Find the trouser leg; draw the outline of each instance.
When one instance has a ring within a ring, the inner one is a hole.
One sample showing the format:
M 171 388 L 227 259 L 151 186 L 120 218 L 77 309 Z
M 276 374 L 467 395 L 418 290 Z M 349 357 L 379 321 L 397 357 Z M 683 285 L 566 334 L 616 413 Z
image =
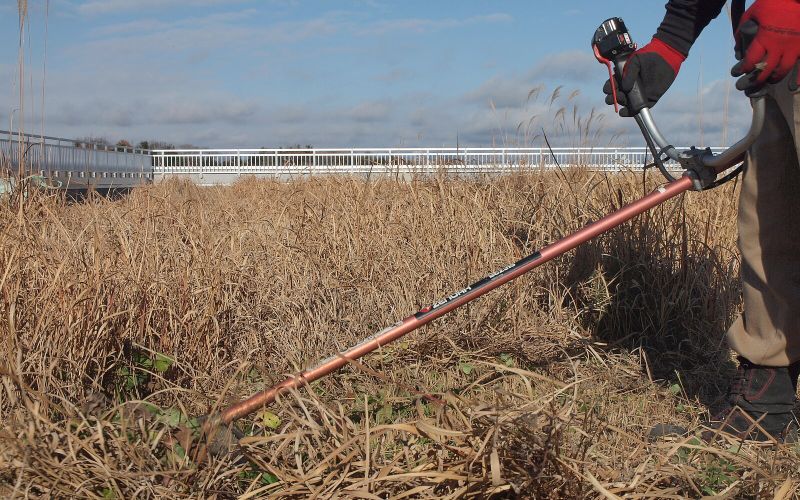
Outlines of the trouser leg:
M 738 218 L 740 248 L 742 260 L 744 311 L 727 333 L 728 344 L 739 354 L 756 364 L 770 366 L 786 366 L 800 360 L 800 94 L 789 93 L 786 82 L 771 86 L 767 102 L 767 114 L 764 130 L 748 154 L 746 171 L 743 179 Z

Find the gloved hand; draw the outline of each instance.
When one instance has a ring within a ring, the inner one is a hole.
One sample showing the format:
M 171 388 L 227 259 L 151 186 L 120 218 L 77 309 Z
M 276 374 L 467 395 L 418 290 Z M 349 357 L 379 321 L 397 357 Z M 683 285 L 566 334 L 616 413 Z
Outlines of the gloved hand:
M 767 83 L 778 83 L 792 71 L 792 77 L 789 82 L 789 86 L 792 91 L 797 91 L 800 86 L 800 75 L 798 69 L 800 54 L 800 0 L 757 0 L 744 14 L 736 34 L 738 56 L 744 58 L 732 70 L 733 76 L 746 75 L 737 82 L 737 89 L 754 92 Z M 753 36 L 753 23 L 757 24 L 757 30 Z M 747 39 L 752 36 L 752 40 Z
M 617 95 L 618 103 L 624 108 L 620 110 L 620 116 L 633 116 L 644 107 L 652 108 L 673 83 L 685 58 L 683 54 L 659 39 L 653 38 L 651 42 L 632 54 L 625 65 L 622 78 L 617 80 L 619 84 Z M 645 103 L 633 103 L 632 107 L 628 107 L 628 101 L 625 94 L 631 91 L 638 80 Z M 606 104 L 614 104 L 611 81 L 607 80 L 603 90 L 606 94 Z

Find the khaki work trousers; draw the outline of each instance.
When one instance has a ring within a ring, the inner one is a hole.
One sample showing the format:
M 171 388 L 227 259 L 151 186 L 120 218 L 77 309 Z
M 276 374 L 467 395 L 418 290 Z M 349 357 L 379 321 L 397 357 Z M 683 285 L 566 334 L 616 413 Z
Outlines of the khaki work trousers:
M 800 93 L 791 94 L 785 81 L 771 86 L 767 98 L 767 113 L 763 132 L 748 153 L 742 187 L 738 217 L 739 243 L 742 259 L 742 271 L 744 311 L 727 333 L 729 347 L 753 363 L 770 366 L 786 366 L 800 359 Z

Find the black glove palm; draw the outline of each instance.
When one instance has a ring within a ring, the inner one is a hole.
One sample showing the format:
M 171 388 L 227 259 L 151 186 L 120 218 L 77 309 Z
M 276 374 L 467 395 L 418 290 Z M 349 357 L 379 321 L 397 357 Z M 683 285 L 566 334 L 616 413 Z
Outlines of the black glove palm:
M 625 66 L 622 79 L 618 79 L 617 102 L 623 107 L 620 111 L 621 116 L 632 116 L 636 114 L 644 107 L 652 108 L 671 86 L 677 76 L 680 66 L 685 59 L 683 55 L 657 38 L 650 43 L 630 56 Z M 634 87 L 638 83 L 645 102 L 637 102 L 629 104 L 626 96 Z M 609 79 L 604 86 L 603 90 L 606 95 L 606 104 L 614 105 L 611 81 Z

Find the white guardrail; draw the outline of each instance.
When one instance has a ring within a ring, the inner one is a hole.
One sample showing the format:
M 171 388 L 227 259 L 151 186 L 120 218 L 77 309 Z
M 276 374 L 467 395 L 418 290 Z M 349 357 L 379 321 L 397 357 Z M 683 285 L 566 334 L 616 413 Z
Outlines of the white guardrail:
M 244 176 L 288 178 L 295 176 L 339 174 L 369 175 L 462 174 L 493 174 L 537 169 L 566 168 L 579 166 L 594 170 L 615 172 L 639 168 L 653 159 L 645 148 L 510 148 L 357 148 L 335 149 L 177 149 L 149 151 L 127 147 L 83 143 L 78 140 L 0 131 L 0 166 L 16 170 L 22 155 L 29 175 L 41 175 L 61 187 L 130 187 L 171 177 L 186 177 L 199 184 L 230 184 Z M 677 169 L 679 165 L 672 163 L 667 166 Z M 716 153 L 725 148 L 711 148 Z
M 58 186 L 78 189 L 90 186 L 97 188 L 120 188 L 133 187 L 152 181 L 153 169 L 150 151 L 136 148 L 83 142 L 78 140 L 30 134 L 22 134 L 0 130 L 0 166 L 5 166 L 16 172 L 22 156 L 28 175 L 34 175 L 46 178 Z
M 580 166 L 595 170 L 618 171 L 639 167 L 652 161 L 652 155 L 644 148 L 552 148 L 487 148 L 389 148 L 385 149 L 227 149 L 205 150 L 156 150 L 152 152 L 154 176 L 195 175 L 202 179 L 206 176 L 275 176 L 329 174 L 430 174 L 442 172 L 460 174 L 501 173 L 534 168 L 551 168 Z M 716 152 L 725 148 L 711 148 Z

